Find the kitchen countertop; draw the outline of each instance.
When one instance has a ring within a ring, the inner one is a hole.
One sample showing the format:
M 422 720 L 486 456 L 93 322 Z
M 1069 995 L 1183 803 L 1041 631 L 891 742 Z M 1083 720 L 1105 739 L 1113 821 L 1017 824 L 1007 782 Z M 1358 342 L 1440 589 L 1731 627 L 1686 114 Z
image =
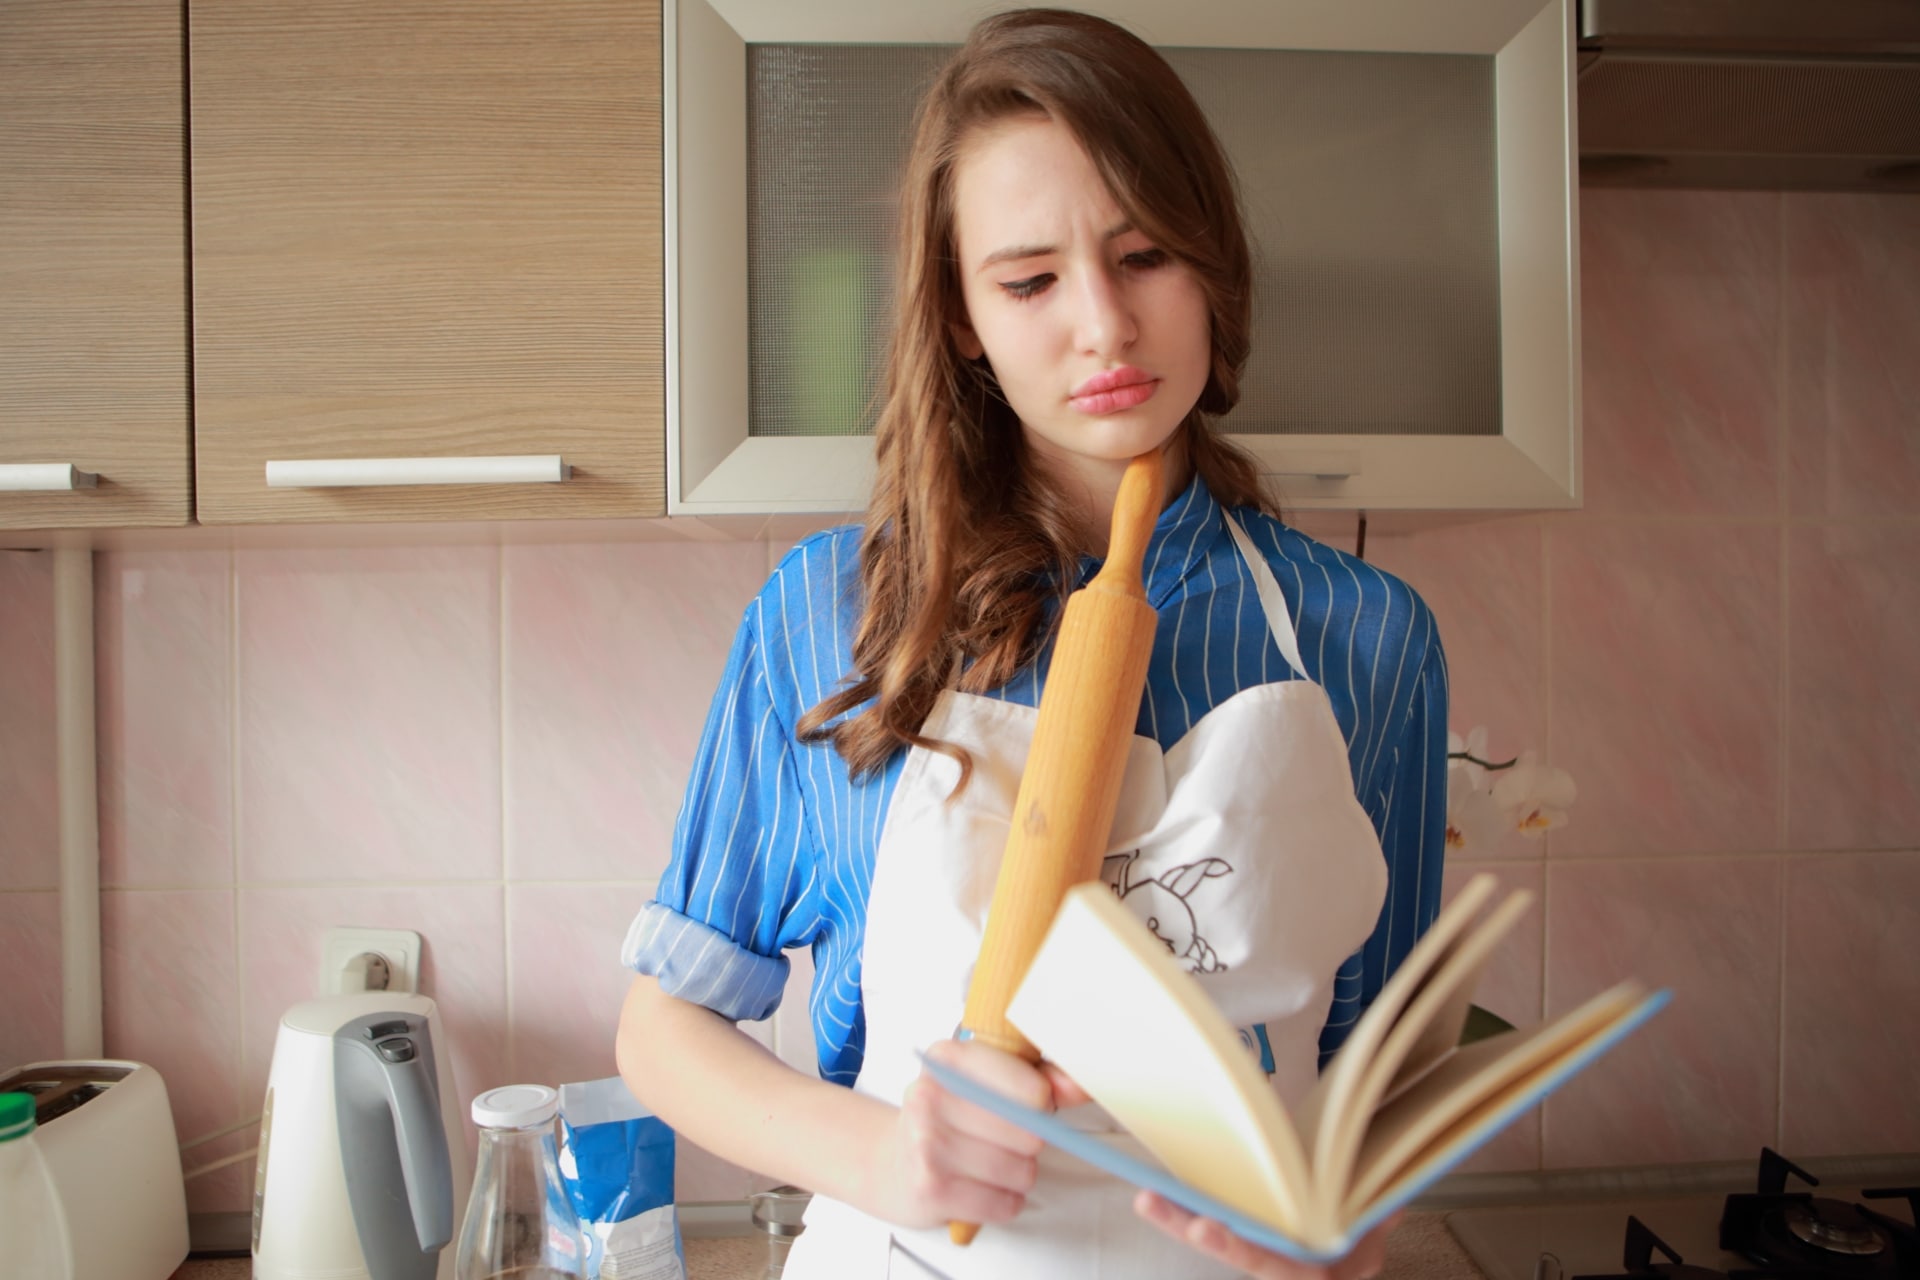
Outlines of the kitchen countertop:
M 1384 1280 L 1479 1280 L 1483 1277 L 1445 1227 L 1442 1214 L 1409 1212 L 1389 1239 L 1388 1256 L 1382 1276 Z M 719 1236 L 684 1240 L 690 1280 L 759 1280 L 765 1262 L 764 1243 L 752 1236 Z M 250 1259 L 189 1260 L 175 1272 L 171 1280 L 250 1280 Z

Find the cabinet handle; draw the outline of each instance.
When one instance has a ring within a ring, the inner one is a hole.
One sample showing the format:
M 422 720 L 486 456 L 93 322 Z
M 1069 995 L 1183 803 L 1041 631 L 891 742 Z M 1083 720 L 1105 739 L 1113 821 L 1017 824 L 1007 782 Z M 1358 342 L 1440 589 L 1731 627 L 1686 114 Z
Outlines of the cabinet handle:
M 1361 457 L 1358 451 L 1332 450 L 1328 451 L 1298 451 L 1284 454 L 1278 463 L 1263 468 L 1263 474 L 1287 477 L 1307 477 L 1326 480 L 1351 478 L 1362 473 Z
M 26 464 L 0 464 L 0 492 L 67 491 L 76 489 L 97 487 L 98 474 L 81 470 L 71 464 L 45 463 Z
M 514 456 L 280 460 L 265 463 L 266 485 L 277 488 L 304 488 L 444 484 L 513 484 L 561 482 L 569 478 L 571 469 L 559 455 L 522 455 Z

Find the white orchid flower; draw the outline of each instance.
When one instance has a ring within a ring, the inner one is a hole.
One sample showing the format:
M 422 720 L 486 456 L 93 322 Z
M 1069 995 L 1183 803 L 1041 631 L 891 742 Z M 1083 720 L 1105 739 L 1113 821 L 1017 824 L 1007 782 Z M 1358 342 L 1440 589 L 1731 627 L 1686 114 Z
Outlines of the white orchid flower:
M 1508 825 L 1507 815 L 1495 804 L 1491 790 L 1477 784 L 1486 771 L 1456 760 L 1449 762 L 1448 775 L 1446 846 L 1450 856 L 1470 856 L 1490 850 Z
M 1506 816 L 1509 827 L 1528 837 L 1537 837 L 1548 830 L 1565 825 L 1568 820 L 1567 811 L 1575 801 L 1577 792 L 1573 779 L 1566 771 L 1540 762 L 1535 751 L 1527 750 L 1493 785 L 1490 798 L 1495 808 Z

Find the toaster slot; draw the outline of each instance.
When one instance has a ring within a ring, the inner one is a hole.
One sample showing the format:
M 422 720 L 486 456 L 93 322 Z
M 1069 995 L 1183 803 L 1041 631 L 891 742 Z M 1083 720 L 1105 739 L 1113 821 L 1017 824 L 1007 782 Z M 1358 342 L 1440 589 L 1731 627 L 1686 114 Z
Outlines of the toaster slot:
M 36 1098 L 36 1126 L 42 1128 L 104 1093 L 131 1072 L 128 1068 L 104 1064 L 77 1063 L 73 1064 L 41 1064 L 0 1081 L 0 1092 L 26 1092 Z
M 96 1083 L 88 1083 L 75 1086 L 41 1099 L 36 1106 L 36 1125 L 43 1128 L 52 1121 L 67 1114 L 106 1091 L 109 1085 Z

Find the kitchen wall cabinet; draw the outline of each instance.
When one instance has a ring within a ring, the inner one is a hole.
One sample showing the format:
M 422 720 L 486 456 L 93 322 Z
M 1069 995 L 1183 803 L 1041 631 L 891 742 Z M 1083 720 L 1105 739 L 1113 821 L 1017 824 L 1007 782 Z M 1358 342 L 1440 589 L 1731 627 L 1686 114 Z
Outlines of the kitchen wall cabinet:
M 504 0 L 353 0 L 316 6 L 300 0 L 190 0 L 189 114 L 192 191 L 193 370 L 198 518 L 203 524 L 645 516 L 664 513 L 660 13 L 648 0 L 563 0 L 535 5 Z M 264 478 L 269 460 L 442 457 L 558 454 L 573 470 L 565 483 L 269 489 Z
M 1079 6 L 1115 19 L 1181 61 L 1202 50 L 1242 65 L 1248 88 L 1223 98 L 1224 77 L 1186 74 L 1235 162 L 1255 241 L 1263 209 L 1279 235 L 1258 245 L 1252 377 L 1270 377 L 1280 390 L 1265 412 L 1248 397 L 1220 428 L 1253 453 L 1290 508 L 1421 510 L 1565 509 L 1581 503 L 1577 218 L 1572 0 L 1384 0 L 1359 6 L 1275 0 L 1088 0 Z M 870 151 L 903 145 L 912 95 L 884 87 L 924 83 L 925 66 L 893 67 L 901 48 L 959 42 L 983 9 L 969 0 L 664 0 L 667 50 L 668 510 L 677 515 L 858 509 L 872 480 L 873 447 L 856 420 L 866 389 L 850 376 L 823 390 L 820 374 L 871 367 L 882 306 L 864 277 L 881 275 L 887 237 L 870 226 L 889 199 L 888 164 L 867 165 Z M 1417 89 L 1442 62 L 1460 68 L 1471 109 L 1428 112 Z M 793 187 L 820 187 L 825 217 L 796 223 Z M 763 375 L 761 361 L 792 333 L 794 358 Z M 794 412 L 769 405 L 766 386 L 791 388 Z M 828 419 L 817 431 L 793 426 L 817 405 Z M 1464 226 L 1467 253 L 1450 249 L 1444 235 Z M 762 59 L 790 56 L 768 75 Z
M 16 1 L 0 10 L 0 429 L 0 462 L 69 462 L 102 478 L 91 492 L 0 496 L 0 528 L 711 515 L 856 510 L 872 475 L 869 436 L 759 434 L 749 366 L 747 62 L 755 44 L 952 42 L 977 14 L 957 1 L 822 0 L 802 7 L 765 0 L 566 0 L 543 6 L 437 0 L 307 6 L 292 0 L 189 0 L 184 46 L 180 9 L 152 0 Z M 1497 175 L 1480 217 L 1491 244 L 1498 347 L 1482 429 L 1459 435 L 1345 434 L 1338 424 L 1240 435 L 1296 508 L 1535 509 L 1578 505 L 1581 489 L 1570 0 L 1479 0 L 1441 15 L 1414 1 L 1361 8 L 1198 0 L 1175 16 L 1161 0 L 1096 0 L 1095 6 L 1162 45 L 1480 57 L 1493 103 L 1484 142 Z M 573 468 L 564 484 L 270 488 L 269 461 L 557 455 Z M 1382 367 L 1453 367 L 1435 345 L 1418 343 L 1411 363 L 1388 351 Z M 1316 189 L 1283 163 L 1287 199 Z
M 182 119 L 182 9 L 170 0 L 9 0 L 0 6 L 0 528 L 182 525 L 191 514 L 185 154 Z M 15 467 L 62 465 L 98 479 L 92 486 L 58 491 L 19 491 L 26 479 Z

